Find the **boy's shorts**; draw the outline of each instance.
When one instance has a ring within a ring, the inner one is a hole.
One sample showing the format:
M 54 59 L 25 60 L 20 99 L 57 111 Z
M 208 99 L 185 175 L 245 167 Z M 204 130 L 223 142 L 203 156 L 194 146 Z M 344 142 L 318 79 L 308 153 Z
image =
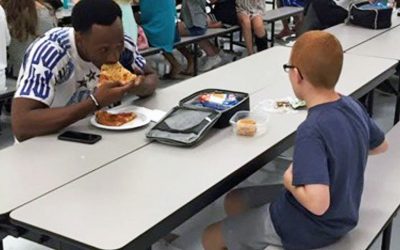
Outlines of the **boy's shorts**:
M 275 195 L 281 188 L 280 184 L 279 186 L 262 186 L 239 189 L 240 195 L 245 202 L 248 202 L 248 207 L 255 207 L 236 216 L 226 218 L 222 222 L 222 232 L 225 244 L 229 250 L 239 250 L 260 249 L 264 249 L 269 245 L 282 247 L 282 242 L 273 225 L 270 214 L 270 203 L 265 203 L 264 201 L 268 200 L 269 202 L 273 199 L 273 195 L 269 194 L 271 187 L 274 194 Z
M 199 26 L 192 26 L 194 27 L 187 28 L 188 32 L 190 35 L 191 36 L 199 36 L 205 34 L 207 30 L 207 28 L 197 27 Z

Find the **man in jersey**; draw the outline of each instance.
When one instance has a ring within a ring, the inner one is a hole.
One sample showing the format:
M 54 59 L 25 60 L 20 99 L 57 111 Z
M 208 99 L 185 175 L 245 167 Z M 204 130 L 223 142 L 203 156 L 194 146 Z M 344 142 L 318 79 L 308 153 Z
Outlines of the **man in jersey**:
M 112 0 L 81 0 L 74 8 L 72 12 L 72 28 L 54 28 L 30 45 L 26 52 L 18 80 L 17 89 L 12 106 L 12 127 L 17 140 L 22 141 L 37 136 L 56 132 L 85 117 L 101 107 L 107 106 L 120 100 L 128 92 L 141 97 L 147 96 L 153 93 L 158 83 L 158 77 L 146 64 L 145 59 L 138 53 L 137 48 L 132 39 L 124 35 L 121 19 L 122 14 L 118 5 Z M 97 87 L 100 69 L 102 64 L 112 64 L 119 61 L 126 69 L 140 76 L 133 82 L 126 84 L 119 82 L 110 82 Z

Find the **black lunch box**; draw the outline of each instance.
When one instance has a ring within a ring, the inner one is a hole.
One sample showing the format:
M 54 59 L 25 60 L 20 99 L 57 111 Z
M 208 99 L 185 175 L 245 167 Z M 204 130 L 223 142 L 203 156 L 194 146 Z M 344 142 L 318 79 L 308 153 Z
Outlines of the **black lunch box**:
M 230 125 L 229 122 L 230 118 L 238 111 L 245 110 L 249 110 L 250 104 L 249 95 L 246 93 L 235 91 L 219 89 L 204 89 L 194 93 L 180 101 L 178 106 L 175 107 L 166 114 L 163 119 L 153 126 L 146 134 L 147 138 L 158 141 L 162 143 L 178 146 L 192 146 L 202 139 L 212 127 L 219 128 L 224 128 Z M 214 109 L 209 107 L 204 107 L 196 105 L 196 101 L 198 101 L 201 95 L 210 93 L 225 94 L 234 94 L 238 101 L 234 106 L 223 110 Z

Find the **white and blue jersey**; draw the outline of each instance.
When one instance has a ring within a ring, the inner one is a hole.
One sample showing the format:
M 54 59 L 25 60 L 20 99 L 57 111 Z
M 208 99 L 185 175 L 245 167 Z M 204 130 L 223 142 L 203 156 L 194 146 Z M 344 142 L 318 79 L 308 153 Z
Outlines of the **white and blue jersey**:
M 17 84 L 17 90 L 15 94 L 15 98 L 27 98 L 39 101 L 51 107 L 61 107 L 80 102 L 88 97 L 94 90 L 98 82 L 99 70 L 93 63 L 85 61 L 79 56 L 75 42 L 74 32 L 73 28 L 54 28 L 49 31 L 30 45 L 25 54 L 24 61 L 21 68 Z M 140 55 L 135 44 L 129 37 L 125 36 L 124 50 L 120 58 L 120 63 L 127 69 L 142 72 L 146 63 L 145 59 Z

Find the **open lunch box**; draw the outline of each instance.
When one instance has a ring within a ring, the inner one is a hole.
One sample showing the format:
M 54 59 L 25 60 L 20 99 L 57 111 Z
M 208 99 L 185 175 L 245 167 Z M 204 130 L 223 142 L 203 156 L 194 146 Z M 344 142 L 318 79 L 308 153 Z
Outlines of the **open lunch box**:
M 146 134 L 147 138 L 171 145 L 182 146 L 192 146 L 202 139 L 212 127 L 219 128 L 224 128 L 230 125 L 229 119 L 238 111 L 245 110 L 249 110 L 250 104 L 249 95 L 246 93 L 234 91 L 218 89 L 205 89 L 196 92 L 180 101 L 178 106 L 175 107 L 166 114 L 163 119 L 153 126 Z

